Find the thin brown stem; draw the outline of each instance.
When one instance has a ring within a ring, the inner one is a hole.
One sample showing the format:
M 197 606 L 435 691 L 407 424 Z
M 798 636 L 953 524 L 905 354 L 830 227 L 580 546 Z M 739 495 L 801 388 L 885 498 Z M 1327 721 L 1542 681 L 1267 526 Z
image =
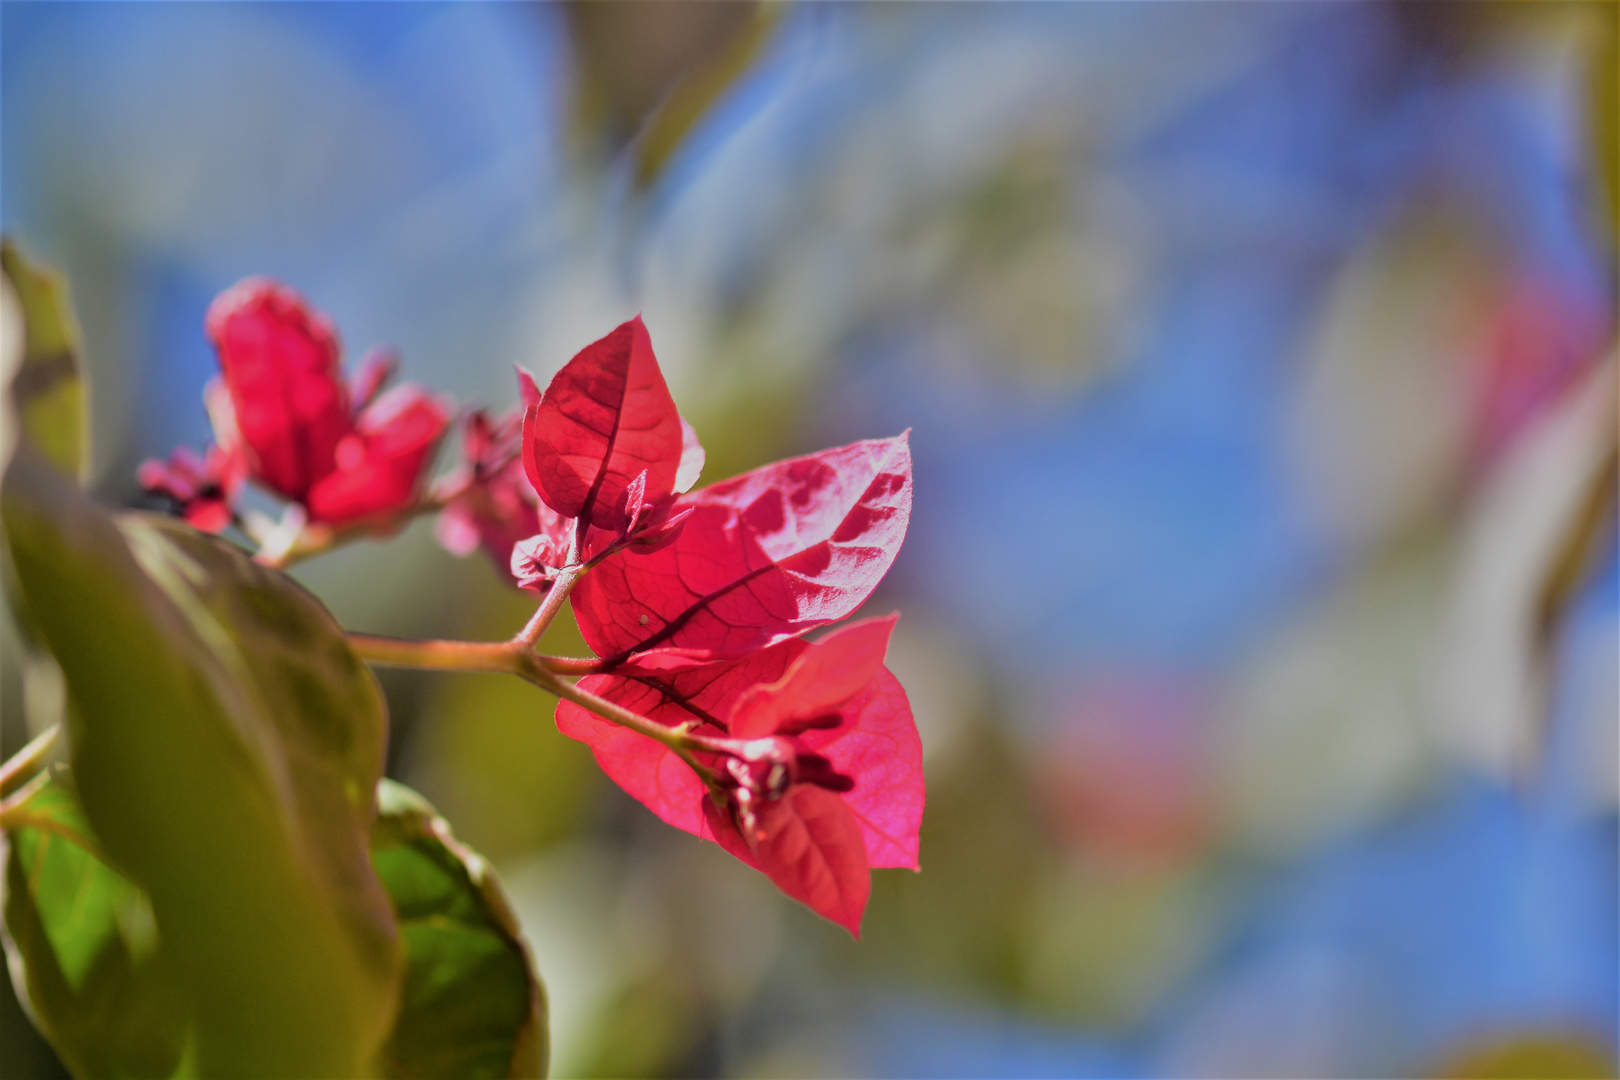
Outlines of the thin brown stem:
M 669 728 L 566 681 L 564 676 L 584 675 L 607 670 L 601 659 L 539 656 L 532 649 L 549 627 L 576 583 L 598 559 L 584 565 L 578 564 L 578 535 L 569 550 L 569 565 L 559 570 L 537 611 L 517 634 L 507 642 L 489 643 L 438 640 L 420 641 L 362 634 L 348 634 L 349 644 L 361 658 L 376 664 L 444 670 L 507 672 L 516 674 L 544 690 L 576 704 L 616 724 L 656 740 L 681 758 L 706 785 L 713 797 L 724 801 L 717 776 L 691 752 L 698 739 L 685 731 Z
M 30 828 L 59 836 L 77 846 L 108 867 L 116 869 L 116 865 L 92 838 L 54 818 L 32 813 L 26 805 L 18 804 L 0 806 L 0 831 L 13 831 L 25 828 Z
M 455 671 L 500 672 L 515 674 L 548 692 L 572 702 L 616 724 L 652 738 L 679 756 L 715 792 L 718 782 L 712 771 L 694 757 L 692 750 L 699 738 L 681 730 L 669 728 L 575 685 L 563 677 L 571 672 L 557 669 L 563 665 L 578 668 L 599 663 L 589 660 L 537 656 L 517 638 L 507 642 L 489 643 L 434 640 L 420 641 L 364 634 L 348 634 L 348 640 L 357 655 L 373 664 Z
M 522 664 L 520 651 L 509 642 L 474 642 L 443 640 L 413 640 L 374 635 L 352 633 L 347 635 L 348 642 L 358 656 L 375 664 L 387 666 L 422 668 L 439 670 L 519 673 Z
M 538 655 L 534 658 L 545 668 L 556 674 L 575 677 L 608 672 L 611 668 L 605 660 L 595 657 L 567 657 L 547 655 Z
M 537 668 L 533 674 L 524 673 L 526 678 L 557 696 L 573 702 L 613 723 L 644 735 L 664 745 L 682 759 L 713 792 L 719 784 L 713 772 L 695 758 L 692 752 L 692 738 L 686 733 L 665 726 L 631 711 L 613 702 L 564 681 L 555 675 Z
M 21 780 L 34 773 L 44 765 L 60 733 L 60 725 L 53 725 L 31 741 L 14 756 L 0 765 L 0 796 L 9 791 Z

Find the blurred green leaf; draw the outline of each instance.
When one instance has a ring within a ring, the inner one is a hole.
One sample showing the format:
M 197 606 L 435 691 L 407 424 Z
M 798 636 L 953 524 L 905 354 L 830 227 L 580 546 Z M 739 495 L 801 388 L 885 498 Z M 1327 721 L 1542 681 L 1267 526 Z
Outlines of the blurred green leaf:
M 448 825 L 423 798 L 405 786 L 384 779 L 378 789 L 379 812 L 371 840 L 372 863 L 394 903 L 407 956 L 407 972 L 399 1016 L 380 1059 L 385 1075 L 403 1078 L 498 1078 L 544 1076 L 548 1054 L 545 999 L 515 917 L 492 871 L 480 856 L 453 840 Z
M 782 4 L 729 0 L 691 0 L 677 5 L 650 0 L 625 0 L 616 4 L 570 3 L 565 10 L 577 60 L 579 122 L 614 150 L 634 139 L 634 174 L 637 187 L 645 189 L 657 179 L 686 138 L 719 99 L 754 63 L 780 16 Z
M 10 464 L 0 507 L 17 578 L 46 643 L 62 665 L 69 693 L 73 772 L 85 812 L 108 856 L 148 892 L 168 960 L 195 1007 L 196 1069 L 205 1075 L 350 1076 L 362 1074 L 388 1029 L 396 1000 L 399 954 L 389 902 L 370 867 L 367 843 L 387 721 L 378 688 L 321 605 L 287 577 L 254 565 L 239 549 L 166 520 L 131 514 L 114 521 L 24 448 Z
M 652 115 L 641 135 L 637 149 L 635 176 L 638 185 L 646 189 L 654 182 L 673 158 L 686 138 L 719 99 L 755 62 L 783 10 L 778 4 L 738 5 L 749 9 L 748 18 L 729 34 L 721 38 L 712 52 L 676 83 L 668 96 Z
M 1590 6 L 1583 14 L 1592 18 L 1596 29 L 1590 36 L 1594 55 L 1589 61 L 1585 78 L 1589 105 L 1592 152 L 1602 185 L 1602 204 L 1608 215 L 1606 240 L 1614 244 L 1620 236 L 1620 6 L 1599 4 Z
M 157 947 L 157 932 L 150 903 L 140 889 L 107 865 L 91 838 L 91 829 L 66 779 L 58 776 L 28 794 L 9 814 L 5 899 L 6 947 L 34 1020 L 75 1074 L 83 1076 L 174 1076 L 181 1062 L 189 1019 L 181 987 Z
M 426 719 L 411 741 L 410 780 L 456 824 L 458 835 L 496 861 L 513 858 L 556 843 L 576 832 L 592 803 L 590 796 L 600 777 L 587 747 L 564 737 L 549 720 L 556 700 L 523 681 L 497 674 L 470 674 L 453 679 L 439 679 L 433 686 L 425 711 Z M 569 654 L 542 644 L 544 652 Z M 571 629 L 573 620 L 558 619 Z
M 671 1075 L 692 1075 L 681 1067 L 692 1058 L 697 1043 L 704 1031 L 703 1004 L 690 982 L 666 966 L 659 966 L 628 983 L 599 1011 L 589 1031 L 584 1077 L 653 1078 Z
M 23 353 L 10 385 L 23 437 L 68 475 L 81 479 L 88 464 L 88 430 L 85 418 L 85 388 L 79 364 L 79 332 L 68 297 L 67 285 L 58 273 L 30 264 L 10 238 L 0 242 L 0 264 L 18 302 L 23 326 Z
M 192 1015 L 161 943 L 146 893 L 107 864 L 64 771 L 30 793 L 8 815 L 9 850 L 6 865 L 6 939 L 35 1020 L 77 1076 L 173 1076 L 180 1070 Z M 545 1000 L 509 906 L 485 861 L 453 840 L 448 826 L 418 794 L 385 778 L 378 786 L 379 811 L 371 835 L 371 859 L 395 906 L 408 956 L 401 1006 L 380 1057 L 379 1072 L 394 1077 L 516 1078 L 544 1076 L 547 1054 Z
M 1005 1001 L 1028 1000 L 1029 948 L 1042 882 L 1061 854 L 1040 819 L 1026 765 L 995 723 L 979 718 L 954 750 L 952 761 L 930 773 L 929 805 L 921 828 L 923 874 L 883 872 L 873 874 L 873 891 L 859 944 L 829 940 L 828 953 L 850 967 L 886 978 L 899 976 L 942 989 L 993 994 Z
M 1583 1031 L 1553 1031 L 1537 1032 L 1478 1039 L 1455 1052 L 1433 1075 L 1460 1080 L 1515 1080 L 1519 1078 L 1526 1080 L 1594 1080 L 1616 1076 L 1615 1063 L 1602 1041 Z

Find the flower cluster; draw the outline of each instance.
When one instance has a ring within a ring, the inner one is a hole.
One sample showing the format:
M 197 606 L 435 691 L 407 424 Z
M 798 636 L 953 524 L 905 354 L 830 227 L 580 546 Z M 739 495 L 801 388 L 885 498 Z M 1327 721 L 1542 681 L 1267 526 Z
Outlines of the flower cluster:
M 347 383 L 341 376 L 339 340 L 329 321 L 288 288 L 265 279 L 248 279 L 218 296 L 207 312 L 206 329 L 219 358 L 221 374 L 204 393 L 216 440 L 203 457 L 181 448 L 165 462 L 143 462 L 137 478 L 147 492 L 171 499 L 195 527 L 218 533 L 237 519 L 232 505 L 248 479 L 301 508 L 307 520 L 331 526 L 390 525 L 417 503 L 424 476 L 451 418 L 448 405 L 415 384 L 383 390 L 398 368 L 397 358 L 382 350 L 368 355 Z
M 570 687 L 548 668 L 546 685 L 566 692 L 555 714 L 561 732 L 588 745 L 610 778 L 668 823 L 719 843 L 812 909 L 858 934 L 874 867 L 916 867 L 923 794 L 920 742 L 905 692 L 883 663 L 896 616 L 855 622 L 813 643 L 805 635 L 854 614 L 894 562 L 908 523 L 912 484 L 907 435 L 859 443 L 773 464 L 693 492 L 705 459 L 696 434 L 677 412 L 639 316 L 582 350 L 543 389 L 520 368 L 521 412 L 499 420 L 480 410 L 465 416 L 462 461 L 424 497 L 423 473 L 449 418 L 445 405 L 413 386 L 375 397 L 393 362 L 367 363 L 348 386 L 339 379 L 337 340 L 328 323 L 279 285 L 250 280 L 217 299 L 207 322 L 224 374 L 208 395 L 219 446 L 142 465 L 142 484 L 171 498 L 195 526 L 217 530 L 235 520 L 230 501 L 247 478 L 301 506 L 311 522 L 382 527 L 424 510 L 438 510 L 440 542 L 459 555 L 481 548 L 509 569 L 517 585 L 546 595 L 540 624 L 567 598 L 595 660 L 568 662 L 589 673 Z
M 556 710 L 560 731 L 589 745 L 606 774 L 666 822 L 714 841 L 769 876 L 783 891 L 857 934 L 870 889 L 870 867 L 916 867 L 923 794 L 920 741 L 904 691 L 882 662 L 896 617 L 857 622 L 812 645 L 804 635 L 854 613 L 894 562 L 910 516 L 911 465 L 906 436 L 865 442 L 785 461 L 688 493 L 703 465 L 703 450 L 671 399 L 639 317 L 578 353 L 541 393 L 520 373 L 526 402 L 520 448 L 526 476 L 538 497 L 538 532 L 513 549 L 512 567 L 521 584 L 542 590 L 564 570 L 589 567 L 569 596 L 581 633 L 602 662 L 578 687 L 676 732 L 703 774 L 673 748 L 565 699 Z

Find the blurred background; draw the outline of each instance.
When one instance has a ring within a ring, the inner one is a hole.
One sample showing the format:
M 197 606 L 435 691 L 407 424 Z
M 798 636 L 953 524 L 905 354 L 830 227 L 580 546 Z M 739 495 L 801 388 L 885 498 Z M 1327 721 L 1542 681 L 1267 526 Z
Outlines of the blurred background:
M 555 733 L 551 699 L 515 679 L 388 672 L 392 773 L 422 791 L 501 869 L 553 999 L 554 1073 L 563 1076 L 1614 1076 L 1620 991 L 1617 814 L 1620 569 L 1615 530 L 1616 11 L 1611 3 L 891 5 L 750 4 L 39 4 L 0 7 L 0 214 L 5 230 L 68 272 L 88 345 L 97 492 L 133 505 L 136 462 L 209 437 L 200 391 L 215 367 L 201 324 L 210 297 L 248 273 L 281 277 L 334 317 L 352 359 L 379 341 L 401 348 L 407 377 L 503 411 L 516 405 L 515 361 L 544 376 L 621 320 L 643 311 L 677 402 L 709 448 L 707 482 L 782 456 L 913 428 L 917 501 L 906 548 L 869 611 L 904 611 L 891 657 L 922 727 L 929 787 L 920 874 L 881 870 L 859 945 L 714 847 L 664 826 L 599 775 L 587 750 Z M 483 559 L 452 560 L 421 521 L 392 544 L 360 544 L 298 570 L 350 628 L 398 634 L 503 638 L 530 608 Z M 2 736 L 8 754 L 27 738 L 26 710 L 61 690 L 6 648 Z M 61 1075 L 7 990 L 0 1017 L 5 1076 Z M 582 652 L 571 624 L 547 644 Z

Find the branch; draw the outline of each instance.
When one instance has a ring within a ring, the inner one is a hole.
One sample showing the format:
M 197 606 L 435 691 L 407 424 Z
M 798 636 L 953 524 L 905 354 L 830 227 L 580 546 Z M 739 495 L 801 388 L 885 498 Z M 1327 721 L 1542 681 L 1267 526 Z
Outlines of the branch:
M 601 665 L 597 660 L 538 656 L 518 638 L 505 642 L 489 643 L 438 640 L 421 641 L 353 633 L 347 635 L 349 644 L 360 658 L 379 665 L 453 671 L 500 672 L 515 674 L 557 697 L 569 700 L 615 724 L 652 738 L 678 755 L 714 793 L 719 787 L 714 773 L 693 756 L 699 742 L 684 731 L 665 726 L 566 681 L 564 674 L 585 673 L 582 669 Z
M 360 657 L 375 664 L 443 670 L 503 672 L 515 674 L 558 697 L 569 700 L 615 724 L 640 733 L 666 746 L 692 768 L 717 799 L 723 799 L 716 775 L 692 755 L 699 742 L 680 729 L 672 729 L 567 682 L 562 676 L 592 674 L 606 669 L 601 659 L 540 656 L 532 652 L 535 644 L 551 624 L 575 584 L 599 558 L 583 565 L 576 563 L 578 538 L 570 549 L 570 565 L 558 571 L 541 604 L 524 628 L 506 642 L 488 643 L 441 640 L 413 640 L 361 634 L 347 634 L 350 645 Z
M 571 565 L 560 569 L 550 585 L 540 606 L 525 626 L 512 640 L 526 649 L 532 649 L 557 615 L 571 590 L 586 570 L 585 566 Z
M 416 640 L 364 634 L 349 633 L 346 640 L 359 657 L 372 663 L 387 666 L 456 671 L 475 671 L 517 673 L 522 665 L 520 650 L 514 648 L 511 642 L 473 642 L 449 640 Z
M 15 786 L 20 779 L 33 773 L 43 765 L 60 733 L 60 725 L 53 725 L 31 741 L 14 756 L 0 765 L 0 794 L 3 794 Z

